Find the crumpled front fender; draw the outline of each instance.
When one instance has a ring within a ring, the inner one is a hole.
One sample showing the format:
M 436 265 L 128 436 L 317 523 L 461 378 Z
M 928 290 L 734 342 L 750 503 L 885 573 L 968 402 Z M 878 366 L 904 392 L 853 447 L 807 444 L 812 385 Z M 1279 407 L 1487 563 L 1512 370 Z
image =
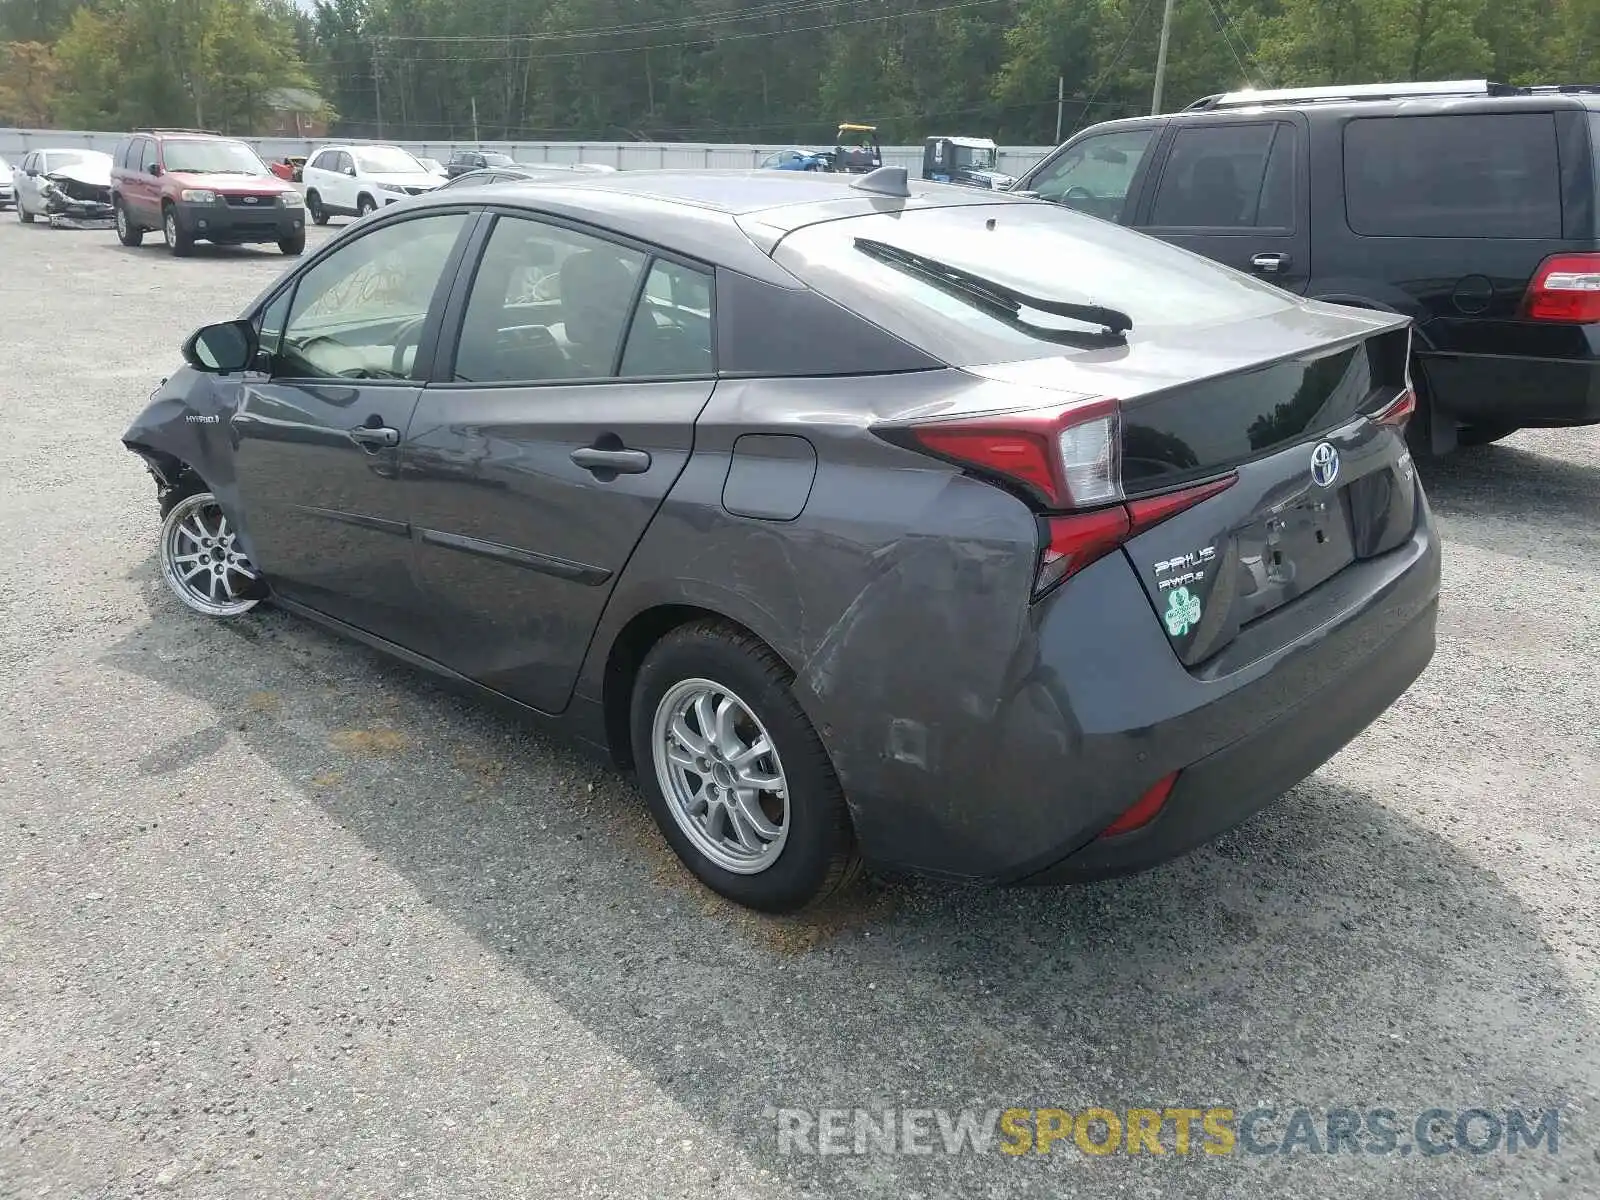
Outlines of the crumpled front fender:
M 184 365 L 155 390 L 144 409 L 123 434 L 122 443 L 146 462 L 162 496 L 179 484 L 185 471 L 192 471 L 215 496 L 237 532 L 247 555 L 254 554 L 249 525 L 240 503 L 235 472 L 236 441 L 232 421 L 240 386 L 238 379 L 209 375 Z

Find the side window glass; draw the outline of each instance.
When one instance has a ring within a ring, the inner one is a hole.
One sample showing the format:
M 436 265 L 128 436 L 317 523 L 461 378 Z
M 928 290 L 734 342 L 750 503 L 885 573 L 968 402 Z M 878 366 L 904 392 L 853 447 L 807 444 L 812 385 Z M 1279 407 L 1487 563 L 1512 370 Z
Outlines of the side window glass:
M 712 278 L 700 271 L 658 259 L 652 265 L 632 321 L 620 371 L 624 377 L 708 375 L 714 370 L 711 314 Z
M 403 379 L 411 377 L 422 329 L 444 268 L 468 218 L 466 214 L 445 214 L 389 224 L 354 240 L 311 268 L 299 281 L 279 349 L 277 375 L 294 378 Z
M 1562 165 L 1554 116 L 1548 112 L 1504 112 L 1353 119 L 1345 128 L 1344 143 L 1347 218 L 1350 229 L 1363 236 L 1467 238 L 1554 239 L 1562 236 Z
M 1162 174 L 1149 225 L 1158 228 L 1244 228 L 1256 226 L 1268 158 L 1277 128 L 1275 123 L 1244 125 L 1230 124 L 1181 129 L 1177 134 Z
M 612 377 L 617 353 L 630 313 L 645 255 L 581 233 L 527 219 L 502 217 L 495 224 L 474 279 L 456 354 L 454 378 L 464 382 L 541 382 Z
M 1105 134 L 1086 139 L 1070 149 L 1033 178 L 1029 187 L 1042 198 L 1113 222 L 1119 218 L 1133 180 L 1155 134 L 1155 129 L 1139 129 Z
M 118 142 L 113 153 L 113 167 L 118 168 L 126 167 L 126 160 L 132 143 L 131 139 Z
M 154 140 L 146 138 L 142 141 L 140 160 L 140 169 L 148 173 L 149 168 L 158 161 L 157 144 Z
M 347 173 L 354 169 L 355 164 L 351 155 L 347 152 L 339 152 L 338 159 L 337 169 Z

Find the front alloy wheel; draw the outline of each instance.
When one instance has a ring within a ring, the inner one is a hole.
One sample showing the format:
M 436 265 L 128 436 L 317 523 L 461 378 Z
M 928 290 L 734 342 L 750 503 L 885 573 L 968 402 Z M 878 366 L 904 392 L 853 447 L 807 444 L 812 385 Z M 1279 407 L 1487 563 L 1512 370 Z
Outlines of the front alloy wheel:
M 238 544 L 236 533 L 211 492 L 198 492 L 179 500 L 167 513 L 160 533 L 160 556 L 163 577 L 176 596 L 191 609 L 206 616 L 220 618 L 238 616 L 252 609 L 259 601 L 261 589 L 259 576 Z

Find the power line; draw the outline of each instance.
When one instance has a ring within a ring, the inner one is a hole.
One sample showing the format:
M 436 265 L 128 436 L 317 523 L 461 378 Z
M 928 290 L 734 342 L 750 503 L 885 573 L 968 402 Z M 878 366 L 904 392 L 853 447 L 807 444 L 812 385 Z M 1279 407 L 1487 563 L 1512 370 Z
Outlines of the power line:
M 1229 33 L 1225 15 L 1214 0 L 1204 0 L 1227 48 L 1234 59 L 1247 85 L 1254 86 L 1250 69 L 1246 66 Z M 1248 52 L 1248 47 L 1240 37 L 1240 42 Z

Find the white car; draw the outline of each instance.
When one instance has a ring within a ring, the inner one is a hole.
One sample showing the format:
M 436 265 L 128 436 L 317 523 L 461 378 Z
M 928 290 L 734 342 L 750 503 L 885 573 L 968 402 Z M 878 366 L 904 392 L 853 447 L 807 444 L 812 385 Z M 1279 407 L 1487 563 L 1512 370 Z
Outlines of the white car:
M 449 178 L 445 166 L 435 158 L 423 156 L 418 156 L 418 160 L 429 173 L 437 176 L 442 179 Z
M 389 204 L 433 190 L 443 182 L 409 152 L 400 147 L 380 145 L 325 146 L 307 161 L 301 173 L 307 208 L 315 224 L 325 225 L 332 214 L 364 216 Z
M 15 193 L 12 181 L 12 169 L 4 158 L 0 158 L 0 209 L 12 206 L 15 202 Z
M 112 217 L 110 190 L 111 156 L 99 151 L 62 148 L 30 151 L 10 172 L 13 202 L 20 220 L 28 224 L 43 216 L 52 226 L 109 227 Z

